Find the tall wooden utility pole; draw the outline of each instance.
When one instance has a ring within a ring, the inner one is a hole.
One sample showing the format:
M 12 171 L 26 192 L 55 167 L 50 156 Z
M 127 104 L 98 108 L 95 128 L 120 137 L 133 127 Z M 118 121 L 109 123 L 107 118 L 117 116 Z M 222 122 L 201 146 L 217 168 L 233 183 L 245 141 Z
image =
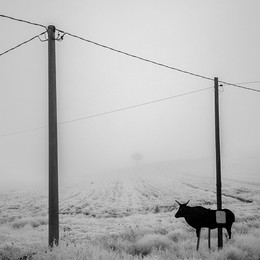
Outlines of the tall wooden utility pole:
M 222 184 L 221 183 L 221 165 L 220 146 L 220 142 L 219 123 L 219 92 L 218 79 L 216 76 L 214 79 L 215 99 L 215 136 L 216 156 L 216 176 L 217 196 L 217 210 L 222 210 L 222 206 L 221 189 Z M 218 247 L 220 250 L 223 246 L 223 233 L 222 228 L 218 228 Z
M 59 209 L 58 186 L 58 151 L 57 128 L 57 116 L 56 93 L 56 71 L 55 48 L 55 26 L 51 25 L 48 28 L 48 66 L 49 102 L 49 246 L 58 245 L 59 241 Z

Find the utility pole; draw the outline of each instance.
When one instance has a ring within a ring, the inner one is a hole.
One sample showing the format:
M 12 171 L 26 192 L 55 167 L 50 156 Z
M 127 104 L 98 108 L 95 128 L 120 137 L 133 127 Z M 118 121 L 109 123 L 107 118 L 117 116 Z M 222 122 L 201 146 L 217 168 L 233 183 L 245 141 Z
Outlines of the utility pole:
M 55 48 L 55 26 L 51 25 L 48 28 L 48 80 L 49 120 L 49 246 L 58 245 L 59 241 L 59 205 L 58 182 L 58 151 L 57 128 L 57 119 L 56 84 L 56 71 Z
M 214 79 L 215 99 L 215 137 L 216 157 L 216 173 L 217 203 L 217 210 L 222 210 L 221 185 L 222 187 L 221 180 L 221 165 L 220 146 L 220 142 L 219 123 L 219 92 L 218 79 L 216 76 Z M 223 233 L 222 228 L 218 228 L 218 247 L 220 250 L 223 246 Z

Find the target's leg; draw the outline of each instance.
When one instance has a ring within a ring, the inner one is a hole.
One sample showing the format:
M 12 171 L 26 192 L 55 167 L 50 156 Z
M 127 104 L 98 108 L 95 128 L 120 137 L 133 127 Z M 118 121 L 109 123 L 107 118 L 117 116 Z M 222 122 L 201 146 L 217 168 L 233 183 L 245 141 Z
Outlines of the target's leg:
M 196 231 L 197 237 L 197 248 L 196 248 L 198 252 L 200 240 L 200 235 L 201 229 L 197 229 Z

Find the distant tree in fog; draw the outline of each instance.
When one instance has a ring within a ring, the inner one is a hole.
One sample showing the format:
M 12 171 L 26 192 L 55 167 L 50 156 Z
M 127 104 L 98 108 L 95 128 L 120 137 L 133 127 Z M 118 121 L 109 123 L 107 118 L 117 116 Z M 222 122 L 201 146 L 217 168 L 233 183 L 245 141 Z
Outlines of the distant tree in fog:
M 135 154 L 132 154 L 131 158 L 132 156 L 132 158 L 136 163 L 137 165 L 142 159 L 143 161 L 144 156 L 142 154 L 138 153 L 133 153 Z

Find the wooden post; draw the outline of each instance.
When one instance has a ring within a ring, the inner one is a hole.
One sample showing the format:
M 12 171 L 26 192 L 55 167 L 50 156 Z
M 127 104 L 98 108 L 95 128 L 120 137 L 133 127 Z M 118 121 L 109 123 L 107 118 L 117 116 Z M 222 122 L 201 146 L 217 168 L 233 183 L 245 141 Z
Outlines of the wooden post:
M 211 240 L 210 242 L 211 238 L 211 231 L 209 227 L 208 229 L 208 248 L 211 249 Z
M 215 99 L 215 136 L 216 156 L 216 173 L 217 203 L 217 210 L 222 210 L 222 206 L 221 189 L 221 164 L 220 147 L 220 143 L 219 124 L 219 94 L 218 83 L 218 79 L 216 76 L 214 79 Z M 218 247 L 220 250 L 223 246 L 223 235 L 222 228 L 218 228 Z
M 56 93 L 56 71 L 55 48 L 55 26 L 51 25 L 48 28 L 48 66 L 49 102 L 49 165 L 49 246 L 58 245 L 59 241 L 59 209 L 58 186 L 58 153 L 57 126 L 57 116 Z

